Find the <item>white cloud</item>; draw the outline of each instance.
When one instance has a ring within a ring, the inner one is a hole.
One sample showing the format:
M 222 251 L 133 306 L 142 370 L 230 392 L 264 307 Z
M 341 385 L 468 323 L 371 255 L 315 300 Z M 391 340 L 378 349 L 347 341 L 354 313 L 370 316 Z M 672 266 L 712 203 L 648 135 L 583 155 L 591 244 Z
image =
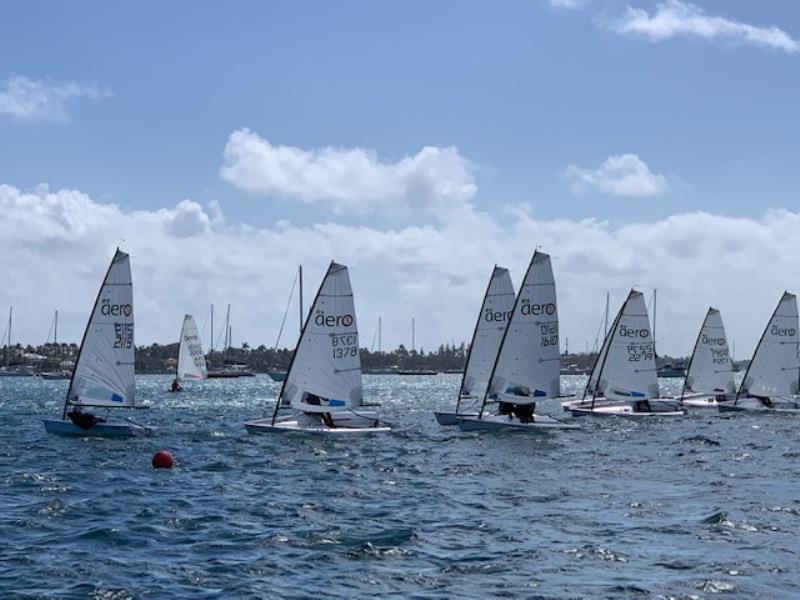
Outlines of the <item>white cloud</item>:
M 639 36 L 654 41 L 660 41 L 675 37 L 697 37 L 709 40 L 727 40 L 737 43 L 743 43 L 780 50 L 790 54 L 800 52 L 800 43 L 785 31 L 775 26 L 767 27 L 752 25 L 721 16 L 710 15 L 697 5 L 679 0 L 668 0 L 657 5 L 652 15 L 644 9 L 628 7 L 621 17 L 606 24 L 613 30 L 621 34 Z
M 664 193 L 668 186 L 667 178 L 663 175 L 651 171 L 647 164 L 635 154 L 612 155 L 606 159 L 601 167 L 597 169 L 586 169 L 570 164 L 564 171 L 565 176 L 573 180 L 572 188 L 575 193 L 580 193 L 589 189 L 593 189 L 605 193 L 618 196 L 641 197 L 652 196 Z
M 109 91 L 95 87 L 82 85 L 73 81 L 55 84 L 39 80 L 33 80 L 20 76 L 13 76 L 0 85 L 0 116 L 5 115 L 19 121 L 66 121 L 69 117 L 66 106 L 69 100 L 80 98 L 97 99 L 111 96 Z
M 298 226 L 285 222 L 261 229 L 226 224 L 217 205 L 202 206 L 189 200 L 170 208 L 130 211 L 96 201 L 77 190 L 51 190 L 43 185 L 30 192 L 0 184 L 0 280 L 0 312 L 15 305 L 15 338 L 34 343 L 45 341 L 53 308 L 59 308 L 62 338 L 79 340 L 91 303 L 114 248 L 119 244 L 132 255 L 138 343 L 174 341 L 184 312 L 193 312 L 202 328 L 211 302 L 219 308 L 231 302 L 235 343 L 273 344 L 297 263 L 304 264 L 310 297 L 331 258 L 350 265 L 363 344 L 370 344 L 378 316 L 383 318 L 385 347 L 408 342 L 410 317 L 416 317 L 418 342 L 426 348 L 470 335 L 488 275 L 494 262 L 510 267 L 518 284 L 536 244 L 552 254 L 558 286 L 562 338 L 569 338 L 573 350 L 593 340 L 603 312 L 606 290 L 612 291 L 613 311 L 633 284 L 659 288 L 661 352 L 689 353 L 708 304 L 719 307 L 740 357 L 752 350 L 783 289 L 795 290 L 800 269 L 800 213 L 776 209 L 755 220 L 691 212 L 661 220 L 616 226 L 597 220 L 542 220 L 518 207 L 494 218 L 469 205 L 436 225 L 383 229 L 332 223 Z M 283 339 L 292 344 L 293 329 Z
M 560 10 L 573 10 L 581 8 L 589 0 L 549 0 L 549 3 L 552 8 Z
M 438 214 L 460 208 L 475 195 L 476 189 L 469 164 L 454 147 L 425 147 L 413 156 L 405 157 L 395 162 L 381 162 L 373 150 L 358 148 L 341 148 L 329 147 L 307 150 L 291 146 L 275 145 L 246 128 L 231 133 L 225 148 L 225 162 L 220 171 L 221 176 L 241 189 L 255 194 L 295 199 L 305 203 L 325 203 L 338 213 L 351 211 L 360 213 L 425 209 Z

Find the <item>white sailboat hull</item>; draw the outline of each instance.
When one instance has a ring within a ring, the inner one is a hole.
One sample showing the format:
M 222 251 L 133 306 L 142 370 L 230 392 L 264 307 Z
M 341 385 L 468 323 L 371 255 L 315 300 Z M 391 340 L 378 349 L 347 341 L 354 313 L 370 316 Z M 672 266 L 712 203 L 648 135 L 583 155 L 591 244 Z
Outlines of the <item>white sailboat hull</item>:
M 633 403 L 610 403 L 586 407 L 575 407 L 570 409 L 572 417 L 587 416 L 610 417 L 638 418 L 649 417 L 681 417 L 686 415 L 686 411 L 677 407 L 677 402 L 673 399 L 655 399 L 649 401 L 649 407 L 638 406 Z
M 720 412 L 734 413 L 739 412 L 762 413 L 777 413 L 800 414 L 800 403 L 797 399 L 783 398 L 776 398 L 771 401 L 771 406 L 765 405 L 759 398 L 751 397 L 741 397 L 736 401 L 729 401 L 717 403 Z
M 466 432 L 475 431 L 517 431 L 544 432 L 560 430 L 571 430 L 580 429 L 577 425 L 566 423 L 545 415 L 533 414 L 533 421 L 524 423 L 512 416 L 504 415 L 485 415 L 482 419 L 477 416 L 459 416 L 458 423 L 461 430 Z
M 391 427 L 379 419 L 375 411 L 367 411 L 356 413 L 342 411 L 331 413 L 333 427 L 326 426 L 318 414 L 302 413 L 298 415 L 287 415 L 280 417 L 273 423 L 271 418 L 261 419 L 246 422 L 245 427 L 249 434 L 285 433 L 290 432 L 316 434 L 369 434 L 391 432 Z
M 583 398 L 585 399 L 571 400 L 562 402 L 561 407 L 566 412 L 570 412 L 574 409 L 591 409 L 592 405 L 592 398 Z M 661 408 L 671 408 L 676 411 L 680 410 L 680 400 L 676 398 L 660 398 L 651 400 L 650 401 L 651 404 L 656 404 Z M 612 399 L 604 397 L 597 397 L 594 402 L 595 408 L 606 406 L 618 406 L 623 403 L 619 400 Z
M 700 394 L 692 394 L 694 395 L 684 396 L 682 400 L 683 406 L 687 408 L 700 409 L 716 409 L 720 404 L 718 395 Z
M 146 436 L 152 433 L 152 428 L 142 426 L 131 423 L 119 422 L 110 422 L 98 423 L 88 429 L 83 429 L 78 427 L 68 420 L 56 419 L 46 419 L 44 422 L 46 431 L 51 434 L 74 437 L 128 438 L 133 437 Z
M 459 413 L 449 412 L 441 412 L 435 411 L 434 413 L 437 423 L 442 426 L 458 426 L 460 417 L 466 418 L 467 417 L 476 417 L 478 413 L 476 412 Z

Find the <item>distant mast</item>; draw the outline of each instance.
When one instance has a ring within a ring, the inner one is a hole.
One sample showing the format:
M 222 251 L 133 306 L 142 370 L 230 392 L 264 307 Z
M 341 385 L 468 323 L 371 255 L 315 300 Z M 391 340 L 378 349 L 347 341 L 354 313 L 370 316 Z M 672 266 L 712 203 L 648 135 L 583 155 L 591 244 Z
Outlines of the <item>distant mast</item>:
M 304 320 L 303 299 L 303 269 L 302 265 L 298 265 L 299 291 L 299 330 L 301 334 L 302 332 Z
M 411 347 L 412 345 L 412 351 L 415 351 L 415 318 L 412 317 L 411 328 L 412 338 L 412 342 Z
M 6 352 L 5 363 L 6 368 L 8 369 L 10 362 L 10 357 L 12 334 L 12 324 L 13 306 L 9 306 L 9 314 L 7 330 L 8 331 Z

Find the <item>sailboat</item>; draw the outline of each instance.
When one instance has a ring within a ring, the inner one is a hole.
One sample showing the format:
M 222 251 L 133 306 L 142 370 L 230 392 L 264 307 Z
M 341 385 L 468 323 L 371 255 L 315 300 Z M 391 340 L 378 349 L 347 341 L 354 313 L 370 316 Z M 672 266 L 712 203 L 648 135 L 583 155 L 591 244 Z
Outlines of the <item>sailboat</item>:
M 364 412 L 358 409 L 363 406 L 362 374 L 354 302 L 348 268 L 332 261 L 313 302 L 280 392 L 271 418 L 245 422 L 246 430 L 252 434 L 283 432 L 351 434 L 390 432 L 390 426 L 378 418 L 375 412 Z M 293 409 L 292 414 L 279 416 L 280 409 Z
M 677 400 L 670 398 L 661 398 L 656 373 L 654 346 L 645 301 L 641 292 L 632 290 L 622 306 L 608 334 L 594 365 L 581 402 L 566 405 L 573 416 L 582 416 L 586 415 L 638 417 L 651 416 L 682 416 L 686 413 L 678 404 Z
M 71 378 L 71 374 L 70 370 L 62 368 L 61 370 L 55 371 L 44 371 L 39 373 L 39 375 L 42 379 L 49 380 L 62 380 Z M 59 357 L 58 344 L 58 310 L 55 309 L 53 321 L 53 347 L 55 350 L 52 360 L 57 361 Z M 62 361 L 59 366 L 65 367 Z M 49 333 L 48 335 L 48 342 L 49 340 Z
M 22 364 L 12 365 L 10 363 L 12 347 L 12 331 L 13 307 L 9 307 L 9 314 L 7 326 L 6 344 L 5 349 L 5 365 L 0 368 L 0 377 L 26 377 L 35 375 L 32 366 Z
M 129 420 L 113 421 L 94 415 L 85 409 L 145 408 L 135 405 L 134 351 L 134 319 L 131 272 L 129 255 L 117 249 L 99 291 L 80 346 L 77 359 L 65 400 L 61 419 L 44 420 L 47 433 L 78 436 L 113 437 L 126 437 L 149 434 L 151 430 Z
M 502 337 L 488 381 L 479 413 L 475 416 L 458 416 L 458 423 L 461 431 L 478 431 L 517 430 L 540 431 L 560 429 L 573 429 L 577 427 L 544 415 L 535 414 L 536 401 L 560 396 L 560 357 L 555 283 L 549 255 L 536 250 L 533 256 L 513 306 L 511 316 Z M 497 403 L 497 414 L 490 414 L 486 411 L 488 402 Z
M 718 403 L 719 411 L 726 412 L 751 411 L 800 413 L 800 403 L 797 398 L 799 383 L 800 365 L 798 361 L 799 330 L 797 301 L 795 295 L 785 291 L 763 333 L 734 399 Z
M 461 413 L 461 401 L 482 398 L 488 385 L 498 350 L 515 302 L 516 297 L 508 269 L 495 266 L 484 296 L 470 345 L 456 403 L 455 412 L 433 412 L 438 424 L 448 426 L 458 425 L 458 416 L 477 416 L 477 411 Z
M 223 348 L 221 352 L 222 356 L 222 364 L 221 368 L 212 369 L 207 371 L 206 378 L 222 378 L 226 379 L 244 377 L 254 377 L 255 373 L 249 369 L 247 364 L 237 362 L 227 358 L 229 349 L 232 349 L 232 328 L 230 322 L 230 303 L 227 307 L 224 329 L 224 335 Z M 209 355 L 209 362 L 212 362 L 212 356 L 214 351 L 213 324 L 213 303 L 211 306 L 211 341 L 212 345 Z
M 188 379 L 195 380 L 202 380 L 207 378 L 207 367 L 197 326 L 192 315 L 186 314 L 183 321 L 180 337 L 178 359 L 176 367 L 176 376 L 170 391 L 176 392 L 182 390 L 180 383 Z
M 684 407 L 699 408 L 716 408 L 718 402 L 736 394 L 733 365 L 728 347 L 725 331 L 719 310 L 712 307 L 707 312 L 696 341 L 689 363 L 680 399 L 681 403 Z
M 298 269 L 295 281 L 292 286 L 286 308 L 276 342 L 274 349 L 277 352 L 280 343 L 280 339 L 283 331 L 290 306 L 295 287 L 295 284 L 299 282 L 299 330 L 302 334 L 304 317 L 303 312 L 303 270 L 302 265 L 298 265 Z M 283 382 L 286 378 L 286 371 L 275 369 L 271 369 L 267 372 L 271 380 L 277 382 Z

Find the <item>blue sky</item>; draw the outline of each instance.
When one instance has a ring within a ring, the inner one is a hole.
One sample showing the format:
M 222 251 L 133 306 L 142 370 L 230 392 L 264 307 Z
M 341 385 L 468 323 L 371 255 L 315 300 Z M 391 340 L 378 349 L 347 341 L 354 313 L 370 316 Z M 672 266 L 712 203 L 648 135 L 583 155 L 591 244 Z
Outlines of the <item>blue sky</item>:
M 760 225 L 768 209 L 796 210 L 800 175 L 799 130 L 800 66 L 800 7 L 788 2 L 711 1 L 686 2 L 529 0 L 525 2 L 323 2 L 145 3 L 132 8 L 104 2 L 67 3 L 13 2 L 0 7 L 0 93 L 15 76 L 50 90 L 73 83 L 81 92 L 56 103 L 64 112 L 25 119 L 0 105 L 0 182 L 22 194 L 45 182 L 51 191 L 74 190 L 91 199 L 92 211 L 116 204 L 122 212 L 172 210 L 184 198 L 199 204 L 211 223 L 217 211 L 224 214 L 225 239 L 217 238 L 220 250 L 242 225 L 274 233 L 282 220 L 307 233 L 319 225 L 367 228 L 376 236 L 398 231 L 412 240 L 417 227 L 441 232 L 461 226 L 468 241 L 471 228 L 405 191 L 395 201 L 411 208 L 401 211 L 363 191 L 337 188 L 314 172 L 309 186 L 301 163 L 290 182 L 261 172 L 220 176 L 232 134 L 247 128 L 257 140 L 307 153 L 325 148 L 370 150 L 377 164 L 392 165 L 427 148 L 454 148 L 457 155 L 399 177 L 407 183 L 421 177 L 436 190 L 441 181 L 475 186 L 456 198 L 497 225 L 495 236 L 520 225 L 514 211 L 522 211 L 542 229 L 594 217 L 615 240 L 627 225 L 669 223 L 669 217 L 704 211 L 722 217 L 742 217 Z M 537 239 L 525 239 L 518 230 L 507 256 L 481 256 L 481 266 L 466 275 L 464 307 L 454 322 L 443 313 L 430 325 L 428 344 L 466 337 L 492 262 L 513 259 L 517 280 Z M 620 293 L 635 282 L 664 288 L 656 275 L 642 283 L 648 265 L 634 268 L 608 263 L 609 285 L 598 282 L 595 296 L 610 288 Z M 299 239 L 271 249 L 287 265 L 276 272 L 275 307 L 291 282 L 289 271 L 309 242 Z M 763 285 L 762 312 L 739 326 L 749 340 L 770 313 L 773 296 L 795 282 L 777 277 Z M 438 263 L 453 259 L 445 252 L 427 258 L 420 272 L 399 264 L 396 280 L 418 277 L 436 287 Z M 676 352 L 685 346 L 714 297 L 701 298 L 685 312 L 698 313 L 675 342 Z M 594 337 L 596 314 L 567 326 L 562 310 L 562 329 L 578 339 Z M 434 301 L 417 290 L 398 300 L 410 312 L 421 312 Z M 168 341 L 167 324 L 152 327 L 140 321 L 140 341 Z M 268 338 L 282 310 L 263 309 L 258 337 Z M 626 186 L 601 167 L 609 160 L 626 156 L 619 168 L 632 177 Z M 0 304 L 24 304 L 24 288 L 0 293 Z M 244 314 L 248 295 L 236 291 L 238 284 L 222 281 Z M 366 285 L 366 299 L 374 307 L 382 297 Z M 21 332 L 35 339 L 40 328 L 21 324 Z M 559 256 L 558 236 L 553 235 L 547 250 Z M 650 264 L 660 270 L 665 257 L 655 252 Z M 222 226 L 212 223 L 202 235 L 221 234 Z M 340 261 L 363 252 L 347 246 Z M 121 236 L 136 247 L 136 230 Z M 576 304 L 581 294 L 576 290 L 563 296 Z M 420 254 L 436 244 L 420 239 Z M 316 270 L 332 257 L 321 251 Z M 84 303 L 80 297 L 74 308 L 77 322 Z M 407 315 L 397 316 L 398 339 Z M 438 169 L 467 171 L 440 177 Z M 85 272 L 86 288 L 97 286 Z M 396 180 L 378 185 L 381 194 Z M 205 307 L 207 298 L 190 300 Z M 676 273 L 693 269 L 682 263 Z

